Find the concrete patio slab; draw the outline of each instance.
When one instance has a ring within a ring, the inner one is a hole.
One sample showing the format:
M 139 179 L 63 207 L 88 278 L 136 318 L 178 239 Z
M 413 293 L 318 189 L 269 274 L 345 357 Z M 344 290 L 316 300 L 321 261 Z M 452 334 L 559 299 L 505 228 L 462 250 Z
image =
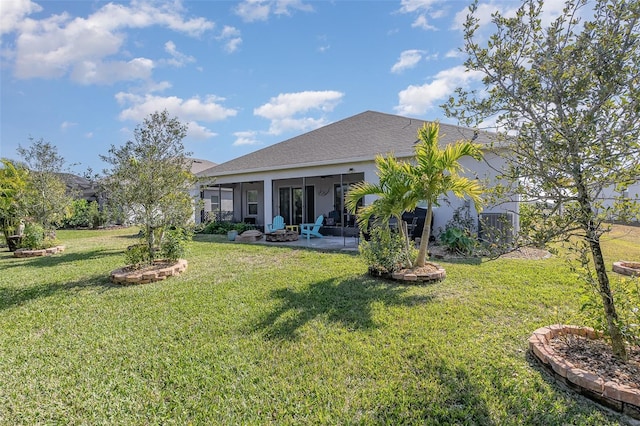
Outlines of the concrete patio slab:
M 312 238 L 308 239 L 302 236 L 298 240 L 294 241 L 270 242 L 266 241 L 264 238 L 254 243 L 255 244 L 261 244 L 285 247 L 299 247 L 323 250 L 333 250 L 356 251 L 358 250 L 359 239 L 355 237 L 327 236 L 320 238 Z

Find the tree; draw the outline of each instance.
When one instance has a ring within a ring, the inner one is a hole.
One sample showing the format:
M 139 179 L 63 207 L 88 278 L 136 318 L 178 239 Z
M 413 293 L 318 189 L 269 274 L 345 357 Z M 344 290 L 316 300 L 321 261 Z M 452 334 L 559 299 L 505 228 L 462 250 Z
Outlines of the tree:
M 412 209 L 411 200 L 407 197 L 410 192 L 409 181 L 409 164 L 399 161 L 392 155 L 384 156 L 378 155 L 375 160 L 378 171 L 379 183 L 375 184 L 367 182 L 361 182 L 354 184 L 346 194 L 346 206 L 349 211 L 357 214 L 357 220 L 360 228 L 366 230 L 372 217 L 382 223 L 387 224 L 391 218 L 395 218 L 404 241 L 405 260 L 408 267 L 413 267 L 409 249 L 409 238 L 406 227 L 402 219 L 402 214 L 407 210 Z M 373 195 L 377 197 L 371 204 L 358 209 L 358 202 L 367 195 Z
M 9 236 L 16 234 L 15 230 L 21 217 L 24 213 L 23 208 L 23 199 L 26 193 L 29 175 L 29 171 L 23 166 L 19 164 L 15 164 L 7 159 L 1 159 L 2 167 L 0 170 L 0 226 L 4 236 L 11 249 L 14 249 L 10 242 Z
M 49 231 L 62 221 L 73 199 L 68 192 L 66 184 L 60 174 L 65 162 L 64 158 L 58 155 L 56 147 L 42 139 L 36 140 L 30 138 L 31 144 L 26 148 L 19 146 L 17 150 L 29 170 L 28 189 L 27 194 L 24 199 L 25 208 L 30 218 L 41 225 L 45 231 Z
M 497 29 L 483 48 L 477 43 L 479 27 L 477 3 L 471 5 L 464 32 L 467 69 L 483 74 L 483 92 L 458 90 L 445 107 L 448 115 L 456 117 L 469 126 L 493 119 L 504 138 L 505 147 L 509 149 L 508 166 L 503 175 L 513 181 L 513 189 L 529 200 L 541 200 L 532 210 L 544 210 L 544 218 L 536 222 L 538 236 L 549 242 L 576 236 L 590 254 L 585 266 L 592 262 L 594 273 L 590 273 L 601 297 L 613 351 L 619 358 L 626 359 L 627 355 L 599 239 L 608 229 L 605 221 L 613 215 L 637 214 L 637 203 L 619 203 L 609 206 L 602 202 L 603 192 L 611 188 L 622 189 L 640 177 L 640 24 L 640 2 L 620 0 L 568 0 L 561 15 L 543 28 L 543 1 L 526 0 L 512 18 L 494 14 L 492 20 Z
M 479 182 L 459 175 L 462 170 L 460 159 L 467 156 L 480 160 L 483 156 L 479 145 L 471 142 L 462 140 L 443 148 L 439 148 L 439 123 L 426 123 L 418 132 L 419 141 L 415 147 L 415 155 L 412 162 L 399 162 L 392 156 L 375 158 L 380 182 L 378 185 L 365 182 L 356 185 L 347 195 L 347 205 L 351 212 L 355 210 L 357 201 L 366 195 L 376 195 L 379 199 L 359 210 L 358 224 L 368 223 L 368 218 L 375 215 L 386 221 L 391 217 L 396 217 L 406 241 L 408 254 L 408 236 L 402 222 L 402 213 L 406 211 L 414 211 L 420 202 L 427 202 L 427 211 L 417 258 L 415 262 L 416 266 L 424 266 L 427 258 L 427 247 L 430 235 L 433 206 L 438 204 L 438 198 L 450 192 L 459 197 L 469 196 L 480 209 L 482 202 L 481 198 L 482 188 Z
M 458 175 L 462 168 L 460 161 L 464 156 L 469 156 L 477 160 L 481 160 L 483 156 L 480 146 L 469 141 L 462 140 L 443 148 L 439 148 L 439 126 L 438 122 L 426 123 L 418 132 L 419 141 L 415 147 L 415 164 L 410 169 L 411 198 L 414 209 L 420 201 L 427 201 L 427 211 L 416 262 L 416 266 L 424 266 L 428 255 L 427 250 L 432 219 L 433 206 L 438 204 L 438 198 L 450 192 L 461 198 L 467 196 L 473 200 L 478 210 L 482 205 L 481 197 L 483 189 L 477 180 Z
M 109 196 L 109 202 L 125 210 L 125 215 L 134 223 L 142 227 L 149 261 L 153 263 L 156 253 L 156 245 L 162 241 L 164 231 L 169 227 L 184 228 L 193 214 L 193 202 L 189 192 L 195 180 L 190 170 L 191 162 L 185 153 L 182 141 L 186 135 L 187 127 L 176 118 L 170 118 L 168 112 L 164 110 L 150 115 L 134 132 L 134 141 L 129 141 L 121 147 L 110 146 L 109 155 L 100 157 L 113 168 L 109 171 L 104 171 L 107 175 L 106 184 Z

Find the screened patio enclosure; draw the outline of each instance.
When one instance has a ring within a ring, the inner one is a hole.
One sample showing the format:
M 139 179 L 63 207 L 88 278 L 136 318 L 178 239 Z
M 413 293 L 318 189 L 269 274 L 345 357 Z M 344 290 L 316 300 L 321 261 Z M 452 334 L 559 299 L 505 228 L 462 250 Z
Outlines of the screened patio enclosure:
M 359 234 L 355 217 L 346 210 L 344 197 L 351 184 L 364 180 L 364 173 L 354 173 L 325 175 L 295 178 L 275 179 L 269 182 L 263 180 L 222 183 L 206 187 L 201 192 L 204 208 L 200 215 L 202 221 L 213 220 L 222 220 L 255 224 L 260 229 L 264 230 L 265 225 L 271 222 L 274 216 L 279 215 L 283 217 L 286 225 L 296 225 L 315 222 L 320 214 L 325 218 L 320 232 L 326 235 L 347 236 L 355 236 Z

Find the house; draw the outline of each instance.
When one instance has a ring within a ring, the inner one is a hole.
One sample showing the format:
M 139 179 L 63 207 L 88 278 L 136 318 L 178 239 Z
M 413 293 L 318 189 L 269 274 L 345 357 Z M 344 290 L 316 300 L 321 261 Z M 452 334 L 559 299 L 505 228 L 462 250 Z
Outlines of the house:
M 599 209 L 606 209 L 611 208 L 616 204 L 624 202 L 631 204 L 640 202 L 640 177 L 633 181 L 629 182 L 618 189 L 614 186 L 604 187 L 600 196 L 602 203 Z M 633 218 L 621 218 L 614 214 L 609 214 L 610 221 L 626 223 L 630 220 L 632 224 L 640 224 L 640 223 L 637 217 Z
M 201 192 L 203 199 L 218 194 L 217 203 L 210 202 L 210 207 L 201 217 L 216 209 L 218 216 L 229 220 L 248 222 L 264 228 L 277 215 L 283 216 L 287 225 L 314 222 L 319 215 L 324 215 L 325 220 L 322 232 L 329 235 L 349 236 L 359 233 L 354 218 L 344 208 L 344 195 L 352 184 L 362 181 L 378 182 L 377 169 L 374 162 L 376 155 L 392 153 L 398 158 L 407 160 L 413 157 L 418 131 L 424 124 L 423 120 L 378 112 L 366 111 L 207 169 L 197 174 L 202 178 L 215 178 L 214 183 Z M 504 161 L 491 146 L 493 134 L 441 123 L 440 128 L 442 145 L 464 139 L 472 140 L 485 146 L 485 159 L 482 163 L 466 157 L 462 162 L 468 177 L 488 180 L 489 184 L 496 181 L 498 171 Z M 444 228 L 456 209 L 466 210 L 477 222 L 478 214 L 471 202 L 450 197 L 450 202 L 443 201 L 434 211 L 434 232 Z M 505 216 L 517 231 L 518 200 L 506 200 L 502 205 L 485 207 L 483 214 Z M 369 204 L 375 198 L 366 196 L 364 203 Z

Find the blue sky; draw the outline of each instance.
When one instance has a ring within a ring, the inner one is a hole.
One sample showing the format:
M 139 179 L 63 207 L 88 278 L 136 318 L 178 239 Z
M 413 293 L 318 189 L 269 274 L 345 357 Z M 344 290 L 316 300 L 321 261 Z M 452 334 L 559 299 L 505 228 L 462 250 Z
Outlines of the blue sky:
M 119 146 L 133 138 L 132 130 L 154 111 L 166 109 L 190 127 L 184 146 L 196 157 L 220 163 L 367 110 L 403 115 L 422 119 L 446 121 L 440 106 L 458 86 L 468 87 L 478 83 L 480 75 L 465 72 L 458 48 L 462 46 L 462 26 L 470 1 L 411 0 L 393 1 L 312 1 L 292 0 L 270 1 L 133 1 L 129 2 L 1 0 L 0 5 L 1 66 L 0 156 L 17 159 L 16 147 L 29 145 L 29 136 L 52 143 L 74 172 L 80 173 L 90 167 L 99 172 L 106 166 L 99 158 L 112 145 Z M 479 13 L 486 25 L 491 12 L 498 10 L 509 15 L 520 3 L 515 1 L 480 1 Z M 550 2 L 549 13 L 556 13 L 562 2 Z

